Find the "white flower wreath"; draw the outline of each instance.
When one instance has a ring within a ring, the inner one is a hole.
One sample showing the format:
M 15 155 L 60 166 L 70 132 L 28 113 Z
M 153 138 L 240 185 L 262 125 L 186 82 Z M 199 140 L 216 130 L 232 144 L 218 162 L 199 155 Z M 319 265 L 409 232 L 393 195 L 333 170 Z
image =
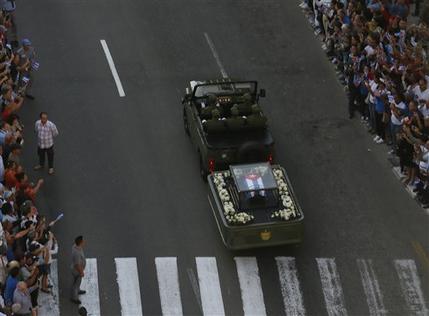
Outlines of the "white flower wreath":
M 299 213 L 294 202 L 293 201 L 290 195 L 289 189 L 286 182 L 285 176 L 283 172 L 280 168 L 273 168 L 274 177 L 277 183 L 278 188 L 280 197 L 282 201 L 283 208 L 277 211 L 275 211 L 271 214 L 271 218 L 275 218 L 283 220 L 288 220 L 293 219 L 299 216 Z
M 224 215 L 229 224 L 245 224 L 253 220 L 254 218 L 253 216 L 245 212 L 238 212 L 235 208 L 233 203 L 232 203 L 230 195 L 226 187 L 225 178 L 230 176 L 230 171 L 225 171 L 223 172 L 219 172 L 214 174 L 213 179 L 215 185 L 219 196 L 223 206 Z

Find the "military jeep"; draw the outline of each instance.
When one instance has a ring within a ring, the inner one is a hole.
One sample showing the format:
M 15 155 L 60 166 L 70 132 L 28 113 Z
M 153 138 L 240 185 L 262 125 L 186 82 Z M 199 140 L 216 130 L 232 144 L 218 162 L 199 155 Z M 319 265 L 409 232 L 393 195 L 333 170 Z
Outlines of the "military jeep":
M 232 164 L 261 162 L 265 161 L 272 162 L 274 157 L 274 141 L 267 124 L 267 120 L 258 103 L 260 97 L 265 97 L 265 90 L 257 91 L 257 81 L 234 81 L 227 79 L 212 81 L 191 81 L 182 102 L 183 106 L 183 118 L 185 131 L 189 136 L 199 156 L 200 173 L 203 179 L 207 181 L 207 175 L 216 170 L 225 170 Z

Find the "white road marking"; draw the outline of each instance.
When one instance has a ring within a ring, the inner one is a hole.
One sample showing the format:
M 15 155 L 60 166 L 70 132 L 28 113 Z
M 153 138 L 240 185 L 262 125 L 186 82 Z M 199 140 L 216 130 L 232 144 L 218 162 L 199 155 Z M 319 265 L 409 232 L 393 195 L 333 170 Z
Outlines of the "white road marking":
M 198 277 L 200 291 L 203 311 L 204 315 L 225 315 L 224 307 L 220 284 L 217 266 L 216 259 L 215 257 L 196 257 L 196 262 Z
M 103 38 L 100 42 L 104 51 L 107 60 L 112 74 L 117 87 L 118 92 L 120 97 L 124 97 L 125 93 L 122 85 L 117 71 L 112 57 L 109 50 L 108 46 L 105 40 Z
M 335 259 L 331 258 L 316 258 L 317 263 L 321 280 L 322 288 L 324 296 L 327 312 L 329 316 L 335 316 L 340 315 L 345 316 L 347 315 L 347 311 L 345 307 L 345 303 L 339 275 L 336 268 Z
M 81 289 L 86 291 L 86 294 L 80 296 L 79 299 L 81 300 L 82 304 L 88 311 L 88 315 L 95 316 L 100 316 L 100 304 L 99 295 L 98 280 L 97 263 L 97 259 L 93 258 L 87 258 L 86 261 L 85 274 L 82 280 Z
M 181 300 L 179 281 L 178 274 L 177 261 L 177 257 L 156 257 L 155 260 L 158 282 L 160 296 L 161 306 L 163 315 L 183 315 Z
M 50 275 L 49 280 L 52 286 L 52 294 L 43 293 L 40 290 L 39 295 L 39 315 L 50 316 L 60 316 L 59 309 L 58 283 L 58 269 L 57 260 L 53 259 L 51 266 L 51 271 Z
M 121 306 L 121 316 L 142 316 L 142 306 L 141 302 L 139 280 L 137 264 L 136 258 L 115 258 L 116 269 L 117 277 L 117 281 L 119 289 L 120 302 Z
M 209 46 L 213 56 L 220 70 L 222 77 L 226 79 L 227 77 L 228 79 L 228 75 L 221 61 L 214 45 L 212 41 L 207 33 L 204 33 L 205 38 Z
M 429 312 L 426 305 L 423 293 L 421 288 L 420 281 L 417 271 L 416 265 L 414 260 L 395 260 L 394 263 L 400 282 L 402 292 L 408 307 L 411 312 L 415 315 L 421 316 L 425 316 L 429 315 Z
M 255 257 L 235 257 L 234 259 L 236 263 L 241 293 L 243 304 L 244 315 L 252 315 L 261 316 L 266 315 L 266 312 L 262 288 L 260 280 L 257 262 Z
M 362 283 L 366 297 L 369 310 L 369 314 L 372 316 L 382 316 L 387 314 L 383 301 L 383 297 L 382 293 L 380 289 L 379 283 L 372 266 L 372 260 L 357 259 L 357 264 L 361 277 Z
M 287 316 L 302 316 L 306 314 L 305 308 L 304 306 L 302 293 L 299 282 L 298 276 L 298 272 L 296 267 L 295 258 L 291 257 L 276 257 L 277 266 L 278 270 L 281 288 L 285 310 Z

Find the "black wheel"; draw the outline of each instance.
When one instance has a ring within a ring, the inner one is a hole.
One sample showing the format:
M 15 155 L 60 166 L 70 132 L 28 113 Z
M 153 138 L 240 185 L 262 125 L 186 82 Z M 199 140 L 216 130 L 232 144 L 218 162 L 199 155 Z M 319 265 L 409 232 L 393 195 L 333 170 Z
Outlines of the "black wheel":
M 200 166 L 200 175 L 205 182 L 207 182 L 208 171 L 206 169 L 203 163 L 203 161 L 201 156 L 201 154 L 199 158 Z
M 190 135 L 189 128 L 188 118 L 187 117 L 185 107 L 183 110 L 183 120 L 185 133 L 189 136 Z

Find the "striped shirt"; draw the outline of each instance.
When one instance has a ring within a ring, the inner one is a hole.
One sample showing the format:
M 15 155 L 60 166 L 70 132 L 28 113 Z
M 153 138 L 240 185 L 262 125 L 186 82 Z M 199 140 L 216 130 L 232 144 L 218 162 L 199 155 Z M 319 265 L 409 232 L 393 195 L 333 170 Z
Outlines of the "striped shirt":
M 39 148 L 44 149 L 51 148 L 54 144 L 54 137 L 56 137 L 59 133 L 55 124 L 52 122 L 48 120 L 45 124 L 42 124 L 41 120 L 37 120 L 35 124 L 35 132 L 37 133 L 38 143 Z

